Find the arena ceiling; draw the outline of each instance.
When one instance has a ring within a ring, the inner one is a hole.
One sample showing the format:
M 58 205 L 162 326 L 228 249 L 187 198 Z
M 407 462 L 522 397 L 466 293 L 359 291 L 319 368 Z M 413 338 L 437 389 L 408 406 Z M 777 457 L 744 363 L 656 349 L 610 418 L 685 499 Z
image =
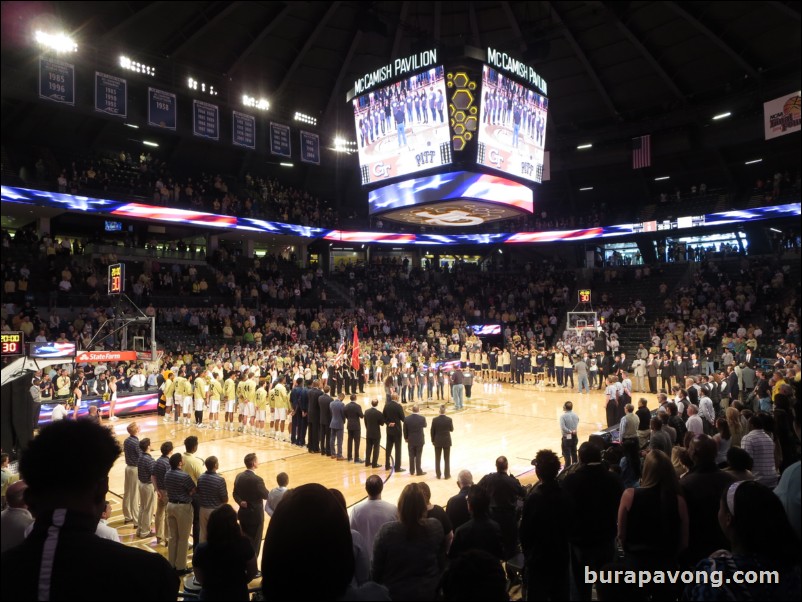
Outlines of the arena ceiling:
M 786 136 L 771 143 L 763 142 L 762 103 L 800 87 L 800 2 L 617 2 L 583 1 L 511 2 L 507 1 L 421 2 L 408 0 L 393 2 L 4 2 L 2 6 L 3 139 L 35 132 L 41 138 L 63 126 L 87 146 L 105 142 L 112 134 L 92 112 L 67 114 L 37 101 L 34 77 L 24 75 L 36 64 L 28 36 L 33 25 L 59 26 L 77 38 L 82 59 L 110 65 L 123 53 L 158 67 L 155 82 L 181 89 L 188 74 L 220 90 L 214 101 L 236 107 L 244 90 L 271 100 L 270 114 L 289 120 L 296 110 L 315 117 L 325 147 L 338 133 L 354 137 L 352 112 L 344 97 L 356 78 L 389 61 L 436 45 L 446 53 L 466 46 L 495 47 L 521 57 L 547 80 L 550 106 L 546 148 L 551 152 L 552 181 L 544 184 L 540 194 L 578 200 L 581 186 L 595 186 L 594 194 L 623 199 L 657 193 L 654 177 L 666 174 L 680 187 L 704 181 L 711 187 L 736 188 L 744 175 L 743 162 L 758 154 L 793 170 L 800 165 L 799 136 Z M 632 172 L 629 159 L 631 137 L 652 133 L 653 168 Z M 175 137 L 169 152 L 187 155 L 211 152 L 200 143 Z M 335 157 L 330 166 L 358 168 L 354 157 Z M 343 190 L 360 190 L 353 177 L 336 182 Z M 223 168 L 237 174 L 241 155 Z M 712 115 L 731 111 L 731 118 L 713 123 Z M 593 142 L 592 152 L 576 151 L 577 144 Z M 232 155 L 230 147 L 219 151 L 222 163 Z

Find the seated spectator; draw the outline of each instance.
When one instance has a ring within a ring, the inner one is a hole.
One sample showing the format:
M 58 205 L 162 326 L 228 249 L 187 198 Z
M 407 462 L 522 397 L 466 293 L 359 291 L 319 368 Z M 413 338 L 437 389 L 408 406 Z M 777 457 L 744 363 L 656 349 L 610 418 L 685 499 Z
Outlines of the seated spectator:
M 721 494 L 718 518 L 720 526 L 730 543 L 731 551 L 721 550 L 712 553 L 709 558 L 701 561 L 696 568 L 712 575 L 713 571 L 717 572 L 716 579 L 697 580 L 695 584 L 687 586 L 684 598 L 692 600 L 797 600 L 802 584 L 800 577 L 800 542 L 790 525 L 781 503 L 771 490 L 754 481 L 740 481 L 732 484 Z M 733 579 L 736 571 L 743 575 L 742 571 L 775 571 L 779 573 L 778 579 L 765 580 L 749 583 L 744 579 Z
M 99 537 L 120 543 L 120 538 L 117 529 L 109 526 L 108 521 L 112 513 L 112 507 L 110 502 L 106 501 L 103 513 L 102 513 L 96 529 L 96 535 Z
M 238 522 L 236 512 L 229 504 L 224 504 L 210 513 L 206 529 L 206 540 L 198 545 L 194 552 L 192 562 L 196 581 L 202 585 L 200 600 L 216 600 L 220 601 L 237 600 L 249 601 L 248 584 L 257 574 L 257 562 L 250 540 L 243 534 Z

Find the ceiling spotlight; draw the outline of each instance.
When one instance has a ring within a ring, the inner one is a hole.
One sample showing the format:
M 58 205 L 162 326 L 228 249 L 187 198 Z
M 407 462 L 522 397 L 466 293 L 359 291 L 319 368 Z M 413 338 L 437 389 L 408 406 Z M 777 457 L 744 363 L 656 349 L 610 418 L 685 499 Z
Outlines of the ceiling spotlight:
M 280 166 L 285 167 L 294 167 L 294 164 L 289 162 L 282 162 L 281 161 Z
M 713 120 L 720 120 L 731 116 L 731 112 L 723 112 L 725 113 L 718 114 L 712 117 Z
M 746 160 L 745 165 L 757 164 L 758 163 L 762 162 L 762 158 L 758 158 L 758 159 L 747 161 Z
M 294 120 L 314 126 L 317 125 L 317 119 L 313 117 L 300 112 L 295 112 Z
M 247 94 L 243 94 L 242 99 L 243 104 L 248 107 L 255 108 L 261 110 L 269 110 L 270 104 L 268 100 L 264 99 L 256 99 L 255 97 L 251 97 Z
M 670 179 L 670 176 L 660 176 L 662 177 L 658 177 L 654 178 L 654 181 L 659 181 L 666 180 Z
M 37 43 L 46 49 L 51 50 L 57 53 L 61 53 L 76 52 L 78 48 L 76 43 L 65 33 L 51 34 L 37 30 L 34 37 Z
M 589 149 L 593 147 L 592 143 L 584 143 L 586 144 L 579 145 L 576 147 L 578 151 L 579 150 Z
M 159 145 L 158 143 L 150 141 L 144 140 L 143 139 L 143 144 L 149 146 L 154 147 L 158 147 Z

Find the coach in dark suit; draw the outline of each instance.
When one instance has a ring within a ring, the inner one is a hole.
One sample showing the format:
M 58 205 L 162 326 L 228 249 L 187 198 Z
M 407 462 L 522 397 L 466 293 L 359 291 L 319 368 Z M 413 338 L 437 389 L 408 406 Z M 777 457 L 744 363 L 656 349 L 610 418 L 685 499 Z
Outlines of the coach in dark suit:
M 439 415 L 433 419 L 430 431 L 431 440 L 435 448 L 436 470 L 436 475 L 439 480 L 441 476 L 440 462 L 442 453 L 444 460 L 445 468 L 444 475 L 446 479 L 450 479 L 450 448 L 452 444 L 451 435 L 453 431 L 453 422 L 451 418 L 446 415 L 446 405 L 441 405 Z
M 255 469 L 259 467 L 256 453 L 250 453 L 245 456 L 244 461 L 247 470 L 237 475 L 234 482 L 233 497 L 239 507 L 238 516 L 243 533 L 250 541 L 257 557 L 261 547 L 264 521 L 264 502 L 268 497 L 268 491 L 262 478 L 255 473 Z
M 320 450 L 320 411 L 319 398 L 324 394 L 319 387 L 319 380 L 314 380 L 311 387 L 307 390 L 308 404 L 308 449 L 309 453 L 318 453 Z
M 378 403 L 378 399 L 375 398 L 371 400 L 371 408 L 365 411 L 364 415 L 364 419 L 366 430 L 366 446 L 365 467 L 379 468 L 378 460 L 381 436 L 381 426 L 385 424 L 385 420 L 382 412 L 377 409 Z
M 405 472 L 401 466 L 402 456 L 401 444 L 402 432 L 402 426 L 405 420 L 405 414 L 402 406 L 398 402 L 398 397 L 397 393 L 392 393 L 389 401 L 386 402 L 383 412 L 384 421 L 387 426 L 386 431 L 386 451 L 385 470 L 391 469 L 390 458 L 395 446 L 394 465 L 395 472 Z
M 425 443 L 425 437 L 424 430 L 427 425 L 426 419 L 419 414 L 419 407 L 416 403 L 412 408 L 412 414 L 406 417 L 403 428 L 404 438 L 408 445 L 408 450 L 410 458 L 410 473 L 419 476 L 426 475 L 421 466 L 422 450 Z
M 349 402 L 345 407 L 344 414 L 346 419 L 347 439 L 347 460 L 352 460 L 357 463 L 363 462 L 359 455 L 359 451 L 361 439 L 361 422 L 364 416 L 362 408 L 356 401 L 357 397 L 355 393 L 351 393 Z
M 329 395 L 330 388 L 327 384 L 323 389 L 323 394 L 318 398 L 319 414 L 319 446 L 321 455 L 330 456 L 330 428 L 331 416 L 330 405 L 334 399 Z

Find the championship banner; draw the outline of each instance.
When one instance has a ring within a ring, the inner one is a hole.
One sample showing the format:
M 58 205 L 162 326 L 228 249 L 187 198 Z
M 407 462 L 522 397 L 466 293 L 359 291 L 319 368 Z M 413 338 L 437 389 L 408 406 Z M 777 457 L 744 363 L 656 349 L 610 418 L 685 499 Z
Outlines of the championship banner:
M 300 132 L 301 153 L 300 158 L 302 162 L 310 163 L 320 165 L 320 145 L 319 136 L 316 134 L 304 131 Z
M 153 88 L 148 88 L 148 125 L 159 127 L 166 129 L 176 130 L 177 117 L 176 119 L 177 107 L 176 95 L 172 93 L 166 92 Z
M 193 100 L 193 134 L 196 136 L 214 140 L 219 140 L 219 108 L 215 105 L 210 104 L 202 101 Z
M 124 118 L 127 117 L 127 81 L 121 78 L 95 71 L 95 111 Z
M 282 124 L 270 122 L 269 127 L 270 149 L 271 154 L 287 157 L 291 157 L 291 150 L 290 127 Z
M 75 363 L 97 363 L 110 362 L 133 361 L 137 361 L 137 354 L 133 351 L 82 351 L 75 358 Z
M 55 59 L 41 57 L 39 63 L 39 97 L 45 99 L 75 106 L 75 74 L 74 65 Z
M 767 140 L 788 134 L 800 131 L 800 91 L 796 91 L 782 97 L 764 103 L 764 117 L 765 139 Z
M 256 127 L 255 124 L 255 117 L 237 111 L 233 111 L 232 120 L 232 143 L 237 146 L 240 146 L 254 150 L 256 149 L 255 136 Z

